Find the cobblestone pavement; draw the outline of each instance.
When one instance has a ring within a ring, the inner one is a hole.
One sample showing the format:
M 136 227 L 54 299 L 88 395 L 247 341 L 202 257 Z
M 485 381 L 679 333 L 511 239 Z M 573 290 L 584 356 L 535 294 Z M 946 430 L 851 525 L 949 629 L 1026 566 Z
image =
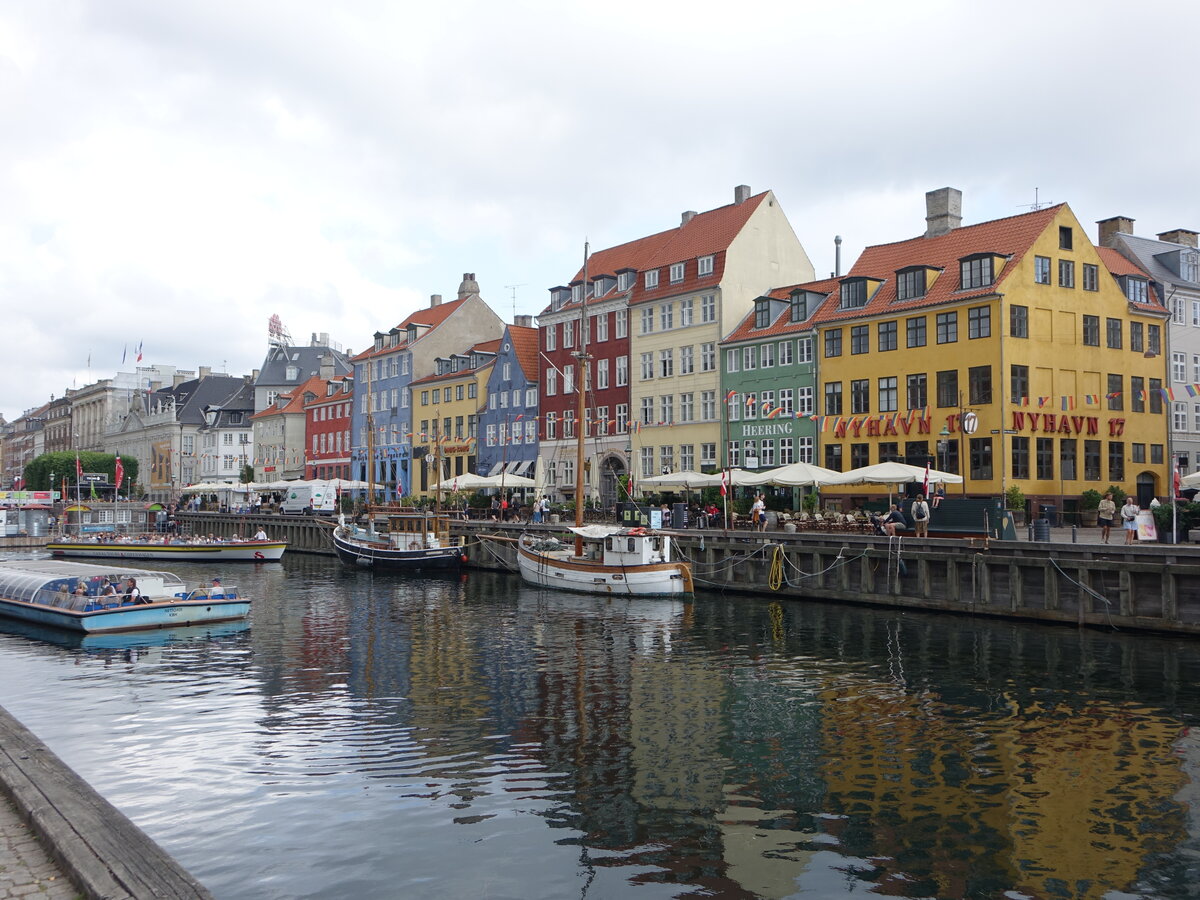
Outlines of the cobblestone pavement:
M 80 895 L 44 850 L 35 835 L 20 818 L 7 798 L 0 796 L 0 900 L 73 900 Z

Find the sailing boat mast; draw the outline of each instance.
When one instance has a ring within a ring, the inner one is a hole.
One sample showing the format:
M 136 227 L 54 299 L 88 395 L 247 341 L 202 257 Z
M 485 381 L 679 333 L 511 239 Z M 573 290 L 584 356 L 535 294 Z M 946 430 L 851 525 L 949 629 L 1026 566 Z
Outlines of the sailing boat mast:
M 584 251 L 583 280 L 581 292 L 579 350 L 575 357 L 579 360 L 579 376 L 574 386 L 578 396 L 576 422 L 576 458 L 575 521 L 576 527 L 582 527 L 584 521 L 585 451 L 585 436 L 587 427 L 586 414 L 586 388 L 588 381 L 588 331 L 586 313 L 588 278 L 589 244 L 585 241 Z M 583 539 L 577 533 L 575 543 L 575 556 L 583 556 Z
M 371 508 L 374 498 L 375 483 L 374 478 L 375 448 L 375 433 L 372 397 L 371 393 L 373 360 L 368 358 L 365 364 L 366 374 L 366 397 L 367 459 L 366 463 L 368 487 L 366 506 L 368 518 L 368 528 L 373 528 L 373 520 L 371 512 Z

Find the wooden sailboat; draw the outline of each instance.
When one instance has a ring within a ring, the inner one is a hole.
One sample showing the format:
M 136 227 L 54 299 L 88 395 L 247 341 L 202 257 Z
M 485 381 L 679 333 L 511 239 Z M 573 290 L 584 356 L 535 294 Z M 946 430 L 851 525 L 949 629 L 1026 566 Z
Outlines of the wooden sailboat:
M 690 566 L 685 562 L 672 559 L 673 543 L 670 535 L 651 529 L 596 525 L 584 526 L 585 478 L 586 398 L 590 357 L 588 353 L 586 307 L 588 252 L 585 244 L 583 298 L 581 302 L 579 351 L 573 355 L 578 360 L 580 377 L 575 386 L 578 397 L 576 439 L 575 525 L 570 529 L 575 535 L 573 543 L 539 533 L 524 533 L 518 542 L 517 555 L 520 573 L 525 581 L 540 586 L 585 593 L 608 595 L 681 597 L 693 594 L 693 581 Z
M 392 572 L 422 572 L 432 570 L 457 570 L 464 560 L 463 551 L 451 540 L 449 517 L 441 513 L 439 490 L 437 510 L 431 513 L 423 510 L 387 511 L 382 514 L 388 528 L 381 532 L 376 530 L 376 511 L 372 505 L 375 487 L 374 476 L 375 427 L 371 403 L 367 404 L 368 497 L 365 528 L 346 522 L 344 516 L 339 514 L 339 523 L 332 535 L 334 548 L 342 562 L 349 566 Z M 367 363 L 367 397 L 371 396 L 371 362 Z M 440 472 L 440 445 L 435 436 Z

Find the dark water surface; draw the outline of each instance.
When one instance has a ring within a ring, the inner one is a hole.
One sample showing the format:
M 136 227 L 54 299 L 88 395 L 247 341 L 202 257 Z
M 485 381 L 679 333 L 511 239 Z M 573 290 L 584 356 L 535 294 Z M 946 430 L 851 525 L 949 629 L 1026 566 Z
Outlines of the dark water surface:
M 330 561 L 296 556 L 286 562 L 223 572 L 256 599 L 249 626 L 74 641 L 0 622 L 0 701 L 221 898 L 862 897 L 1189 897 L 1200 890 L 1200 642 L 740 597 L 705 596 L 694 603 L 607 601 L 531 589 L 511 577 L 473 574 L 462 584 L 347 573 Z M 211 567 L 177 565 L 189 581 L 212 576 Z

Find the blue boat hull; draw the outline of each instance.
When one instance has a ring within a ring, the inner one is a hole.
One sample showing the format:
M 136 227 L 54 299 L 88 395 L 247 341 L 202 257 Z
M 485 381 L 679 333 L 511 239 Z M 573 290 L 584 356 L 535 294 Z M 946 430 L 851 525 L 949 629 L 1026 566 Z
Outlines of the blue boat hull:
M 247 617 L 251 601 L 240 598 L 166 601 L 140 605 L 127 604 L 110 608 L 81 612 L 0 598 L 0 615 L 42 625 L 46 625 L 86 634 L 159 629 L 234 620 Z

